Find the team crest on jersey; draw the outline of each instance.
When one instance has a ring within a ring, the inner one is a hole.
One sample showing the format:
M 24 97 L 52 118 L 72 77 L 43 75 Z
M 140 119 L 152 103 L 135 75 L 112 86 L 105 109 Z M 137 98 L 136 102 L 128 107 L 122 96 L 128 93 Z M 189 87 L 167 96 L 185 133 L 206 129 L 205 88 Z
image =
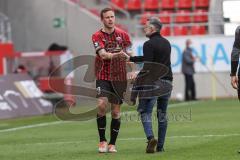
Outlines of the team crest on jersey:
M 122 38 L 118 36 L 117 38 L 116 36 L 116 41 L 120 42 L 121 43 L 122 42 Z

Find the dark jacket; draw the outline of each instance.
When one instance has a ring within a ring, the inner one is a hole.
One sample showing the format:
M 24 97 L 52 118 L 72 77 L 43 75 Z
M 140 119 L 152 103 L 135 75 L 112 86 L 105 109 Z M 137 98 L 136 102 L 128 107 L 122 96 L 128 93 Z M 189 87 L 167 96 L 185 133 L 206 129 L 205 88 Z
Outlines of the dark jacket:
M 238 26 L 235 32 L 235 38 L 232 51 L 231 56 L 231 74 L 232 76 L 236 75 L 237 70 L 239 65 L 239 61 L 240 47 L 240 26 Z M 238 72 L 238 76 L 240 76 L 240 69 Z
M 168 80 L 172 81 L 173 79 L 171 65 L 171 46 L 168 40 L 161 36 L 159 32 L 155 32 L 157 33 L 154 33 L 149 37 L 150 39 L 144 43 L 143 48 L 143 56 L 138 56 L 130 57 L 130 61 L 135 62 L 144 62 L 144 65 L 138 76 L 147 72 L 149 73 L 147 75 L 143 77 L 143 79 L 153 81 L 157 79 L 161 79 Z
M 192 53 L 192 49 L 190 48 L 186 48 L 183 53 L 182 58 L 182 72 L 183 74 L 192 75 L 195 73 L 194 66 L 194 61 Z

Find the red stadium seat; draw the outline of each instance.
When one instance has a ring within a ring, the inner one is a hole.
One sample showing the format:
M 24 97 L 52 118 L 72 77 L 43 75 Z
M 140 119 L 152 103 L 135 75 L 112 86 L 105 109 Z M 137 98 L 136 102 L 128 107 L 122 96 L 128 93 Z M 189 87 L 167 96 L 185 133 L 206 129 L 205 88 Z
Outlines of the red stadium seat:
M 180 9 L 191 9 L 192 7 L 192 0 L 178 0 L 178 1 L 177 5 L 178 3 L 177 7 Z
M 116 6 L 122 9 L 126 8 L 125 7 L 125 0 L 111 0 L 111 3 L 115 4 Z M 114 6 L 113 7 L 114 9 Z
M 191 22 L 191 18 L 190 14 L 191 12 L 187 10 L 179 10 L 178 9 L 177 14 L 175 18 L 175 22 L 178 23 L 187 23 Z
M 208 8 L 209 6 L 209 0 L 195 0 L 195 7 L 198 8 Z
M 191 29 L 191 34 L 194 35 L 205 35 L 206 33 L 206 27 L 204 26 L 192 26 Z
M 148 11 L 144 12 L 141 16 L 140 20 L 140 24 L 145 25 L 145 24 L 149 17 L 150 19 L 151 15 L 156 14 L 156 13 L 151 11 Z
M 126 6 L 127 10 L 132 11 L 142 10 L 141 9 L 141 0 L 128 0 L 127 4 L 127 8 Z
M 175 0 L 162 0 L 161 3 L 161 7 L 164 11 L 165 9 L 168 10 L 174 10 L 175 8 Z
M 174 29 L 173 33 L 174 31 L 174 35 L 178 36 L 183 35 L 188 35 L 188 27 L 184 26 L 175 26 Z
M 207 22 L 208 20 L 208 18 L 207 11 L 202 9 L 196 9 L 194 12 L 193 21 L 196 22 Z
M 144 10 L 158 10 L 159 8 L 159 1 L 157 0 L 144 0 Z
M 171 34 L 171 32 L 170 27 L 163 27 L 161 30 L 161 35 L 164 36 L 170 36 Z
M 169 24 L 171 21 L 171 14 L 174 12 L 169 10 L 165 10 L 163 11 L 162 11 L 158 14 L 160 14 L 159 17 L 162 23 L 167 24 Z

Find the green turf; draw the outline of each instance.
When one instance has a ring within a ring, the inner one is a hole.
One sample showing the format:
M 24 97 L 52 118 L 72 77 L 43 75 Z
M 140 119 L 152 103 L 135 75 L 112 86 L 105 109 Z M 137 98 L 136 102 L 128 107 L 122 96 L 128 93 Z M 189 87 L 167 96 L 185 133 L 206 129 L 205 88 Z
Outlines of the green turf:
M 110 160 L 114 159 L 121 160 L 150 160 L 154 159 L 169 160 L 239 160 L 240 156 L 237 152 L 240 147 L 240 106 L 238 101 L 234 100 L 221 100 L 217 101 L 212 101 L 198 102 L 191 104 L 186 104 L 178 106 L 171 104 L 169 110 L 169 125 L 164 153 L 145 154 L 146 142 L 141 124 L 138 119 L 136 112 L 128 113 L 124 115 L 120 134 L 117 143 L 118 153 L 114 154 L 97 154 L 97 143 L 98 139 L 95 120 L 80 122 L 71 122 L 18 130 L 3 132 L 3 130 L 23 126 L 56 121 L 57 119 L 53 116 L 44 116 L 0 121 L 0 160 L 99 160 L 97 159 Z M 154 122 L 154 129 L 156 134 L 157 124 L 158 123 Z M 106 136 L 109 137 L 109 129 Z M 133 106 L 130 110 L 135 110 Z M 125 106 L 124 111 L 128 110 Z M 110 122 L 108 118 L 108 127 Z

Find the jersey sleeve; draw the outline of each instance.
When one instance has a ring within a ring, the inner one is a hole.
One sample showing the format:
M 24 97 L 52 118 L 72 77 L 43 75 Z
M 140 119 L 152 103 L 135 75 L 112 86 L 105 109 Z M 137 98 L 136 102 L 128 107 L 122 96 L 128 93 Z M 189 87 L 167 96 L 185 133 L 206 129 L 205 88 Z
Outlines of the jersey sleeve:
M 98 51 L 102 49 L 104 49 L 104 44 L 99 35 L 97 34 L 93 34 L 92 37 L 92 41 L 97 54 L 98 54 Z

